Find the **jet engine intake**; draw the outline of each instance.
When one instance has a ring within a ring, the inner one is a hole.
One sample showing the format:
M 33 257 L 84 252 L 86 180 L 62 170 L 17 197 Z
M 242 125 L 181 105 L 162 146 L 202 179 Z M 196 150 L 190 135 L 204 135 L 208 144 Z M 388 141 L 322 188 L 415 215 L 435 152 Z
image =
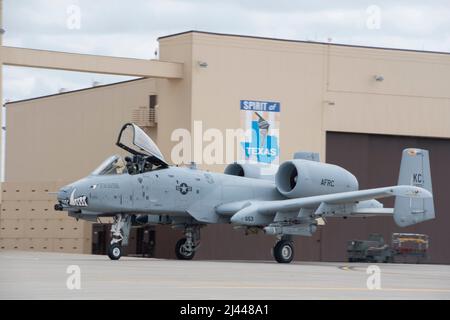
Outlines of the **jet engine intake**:
M 230 175 L 259 179 L 269 180 L 273 180 L 279 166 L 266 164 L 246 163 L 239 163 L 235 162 L 235 163 L 230 164 L 225 168 L 224 173 Z
M 358 182 L 354 175 L 342 168 L 335 165 L 306 160 L 294 159 L 281 164 L 276 174 L 275 179 L 276 187 L 280 193 L 289 198 L 294 198 L 305 197 L 358 190 Z

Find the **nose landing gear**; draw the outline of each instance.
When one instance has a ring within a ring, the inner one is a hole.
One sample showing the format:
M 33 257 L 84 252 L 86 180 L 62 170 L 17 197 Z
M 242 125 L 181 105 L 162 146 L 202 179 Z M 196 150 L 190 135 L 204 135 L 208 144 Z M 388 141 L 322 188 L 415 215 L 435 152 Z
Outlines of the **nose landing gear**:
M 111 245 L 110 246 L 108 250 L 108 255 L 111 260 L 119 260 L 122 255 L 122 247 L 121 245 L 116 243 Z
M 111 228 L 111 239 L 110 246 L 108 249 L 108 255 L 111 260 L 119 260 L 123 253 L 123 249 L 122 246 L 128 245 L 128 239 L 131 227 L 131 215 L 119 214 L 114 218 L 114 222 Z

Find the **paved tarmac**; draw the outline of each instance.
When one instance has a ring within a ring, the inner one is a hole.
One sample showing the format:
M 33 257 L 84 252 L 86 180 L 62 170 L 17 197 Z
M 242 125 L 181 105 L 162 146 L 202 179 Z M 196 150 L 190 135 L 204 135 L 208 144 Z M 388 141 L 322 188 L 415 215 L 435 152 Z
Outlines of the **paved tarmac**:
M 123 257 L 118 261 L 111 261 L 108 257 L 93 255 L 3 251 L 0 255 L 0 299 L 222 299 L 231 300 L 248 299 L 450 299 L 450 265 L 377 264 L 381 271 L 378 283 L 376 274 L 371 277 L 369 283 L 375 288 L 379 282 L 381 289 L 369 290 L 367 286 L 368 277 L 367 270 L 369 264 L 351 263 L 296 262 L 287 265 L 269 261 L 185 261 Z M 67 283 L 72 288 L 80 284 L 80 289 L 68 289 Z M 76 277 L 78 269 L 80 272 L 79 283 Z

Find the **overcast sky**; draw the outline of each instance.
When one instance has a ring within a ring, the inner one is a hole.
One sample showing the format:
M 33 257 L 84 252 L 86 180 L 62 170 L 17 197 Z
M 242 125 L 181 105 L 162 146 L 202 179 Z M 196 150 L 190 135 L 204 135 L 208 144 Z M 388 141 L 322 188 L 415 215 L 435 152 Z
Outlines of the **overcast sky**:
M 339 43 L 450 52 L 450 0 L 408 1 L 374 1 L 336 1 L 312 0 L 308 1 L 280 0 L 127 0 L 3 0 L 3 27 L 6 31 L 3 38 L 3 45 L 83 53 L 153 59 L 159 36 L 195 29 L 205 31 L 316 41 L 329 41 Z M 61 88 L 71 90 L 90 86 L 94 80 L 104 84 L 129 79 L 124 77 L 11 67 L 4 67 L 4 99 L 17 100 L 55 93 Z

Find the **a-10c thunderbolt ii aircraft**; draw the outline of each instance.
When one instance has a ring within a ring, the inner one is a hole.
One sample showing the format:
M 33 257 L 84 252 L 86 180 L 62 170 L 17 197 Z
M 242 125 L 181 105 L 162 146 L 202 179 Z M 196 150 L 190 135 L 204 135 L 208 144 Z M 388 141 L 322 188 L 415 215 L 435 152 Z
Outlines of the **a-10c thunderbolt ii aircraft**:
M 294 256 L 292 236 L 312 236 L 318 224 L 328 217 L 391 215 L 399 226 L 409 226 L 435 217 L 428 151 L 412 148 L 403 150 L 398 185 L 372 189 L 358 190 L 358 182 L 354 175 L 339 166 L 319 162 L 317 154 L 301 152 L 296 154 L 293 159 L 282 163 L 274 174 L 267 176 L 261 175 L 261 167 L 255 164 L 229 164 L 224 174 L 208 172 L 191 167 L 179 167 L 169 165 L 153 141 L 136 125 L 128 123 L 121 130 L 116 144 L 131 154 L 123 160 L 118 155 L 110 157 L 88 176 L 58 190 L 56 209 L 67 211 L 73 218 L 95 221 L 100 217 L 115 217 L 111 230 L 112 238 L 108 253 L 110 259 L 117 260 L 122 256 L 122 246 L 127 245 L 131 226 L 135 224 L 167 224 L 183 229 L 185 236 L 177 242 L 175 250 L 178 259 L 192 259 L 199 245 L 201 227 L 217 223 L 230 223 L 251 232 L 260 230 L 279 239 L 273 249 L 274 260 L 281 263 L 290 263 Z M 385 208 L 376 199 L 394 196 L 395 208 Z

